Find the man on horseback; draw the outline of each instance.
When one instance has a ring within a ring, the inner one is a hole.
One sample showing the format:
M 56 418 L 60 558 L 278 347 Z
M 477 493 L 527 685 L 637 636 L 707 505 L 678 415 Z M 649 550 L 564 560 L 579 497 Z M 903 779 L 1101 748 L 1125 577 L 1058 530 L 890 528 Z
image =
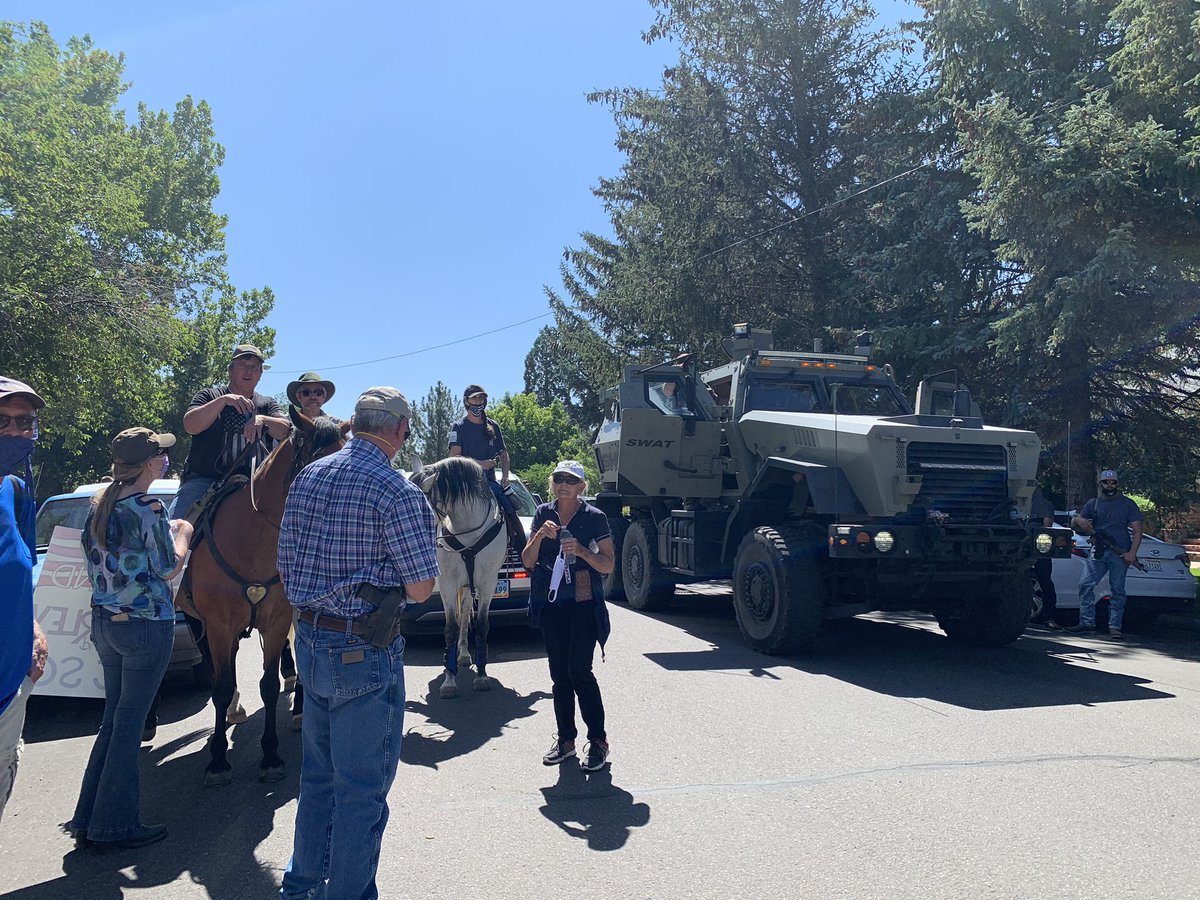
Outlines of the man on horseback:
M 229 366 L 227 383 L 215 385 L 200 391 L 193 398 L 183 419 L 184 430 L 194 436 L 184 469 L 180 489 L 169 510 L 169 518 L 185 518 L 192 505 L 204 496 L 213 484 L 234 474 L 250 475 L 250 457 L 239 460 L 249 443 L 260 440 L 264 446 L 263 457 L 277 441 L 286 438 L 291 426 L 285 412 L 275 399 L 255 392 L 265 367 L 263 353 L 253 344 L 239 344 L 234 350 Z
M 475 460 L 484 470 L 486 482 L 497 498 L 504 515 L 509 538 L 509 546 L 516 549 L 518 553 L 524 548 L 526 539 L 523 526 L 507 493 L 510 483 L 509 457 L 499 425 L 485 414 L 488 396 L 481 386 L 473 384 L 466 388 L 463 399 L 466 416 L 452 425 L 449 435 L 449 451 L 451 456 L 462 455 Z M 501 469 L 501 479 L 496 482 L 495 471 L 498 463 Z
M 399 763 L 405 695 L 403 665 L 404 640 L 397 620 L 406 603 L 422 603 L 431 596 L 438 573 L 434 515 L 423 493 L 391 465 L 409 433 L 410 409 L 404 396 L 393 387 L 370 388 L 358 398 L 352 420 L 354 438 L 341 450 L 307 465 L 296 478 L 287 497 L 279 538 L 278 567 L 295 614 L 295 650 L 306 701 L 302 735 L 303 756 L 293 853 L 283 879 L 281 897 L 311 897 L 329 880 L 321 897 L 378 897 L 375 880 L 383 831 L 388 819 L 387 796 Z

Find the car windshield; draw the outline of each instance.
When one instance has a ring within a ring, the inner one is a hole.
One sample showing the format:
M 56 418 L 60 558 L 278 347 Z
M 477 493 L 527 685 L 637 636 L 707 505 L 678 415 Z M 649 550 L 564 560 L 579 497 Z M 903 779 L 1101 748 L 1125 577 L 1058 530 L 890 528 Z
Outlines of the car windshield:
M 511 498 L 517 515 L 523 517 L 532 517 L 536 511 L 537 503 L 523 483 L 514 478 L 509 482 L 512 489 Z
M 72 497 L 74 498 L 51 499 L 43 504 L 37 514 L 36 523 L 36 542 L 39 549 L 48 547 L 55 526 L 62 526 L 82 530 L 91 507 L 91 497 Z

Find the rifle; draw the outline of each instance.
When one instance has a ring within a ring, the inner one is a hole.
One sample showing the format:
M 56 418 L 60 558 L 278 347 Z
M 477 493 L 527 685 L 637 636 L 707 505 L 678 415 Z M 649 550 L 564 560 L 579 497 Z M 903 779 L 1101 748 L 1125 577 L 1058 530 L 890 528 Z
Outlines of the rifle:
M 1089 541 L 1095 550 L 1101 553 L 1108 551 L 1119 557 L 1123 555 L 1123 551 L 1118 548 L 1109 536 L 1095 529 L 1093 533 L 1089 538 Z M 1147 571 L 1146 566 L 1139 560 L 1135 556 L 1135 560 L 1132 566 L 1143 572 Z

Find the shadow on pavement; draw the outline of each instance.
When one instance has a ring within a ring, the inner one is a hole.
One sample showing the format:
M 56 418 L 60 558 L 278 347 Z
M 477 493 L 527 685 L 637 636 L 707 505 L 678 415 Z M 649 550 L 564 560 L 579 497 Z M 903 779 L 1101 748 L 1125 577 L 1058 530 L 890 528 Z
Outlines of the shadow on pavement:
M 650 806 L 644 802 L 635 803 L 631 793 L 614 785 L 610 766 L 599 772 L 587 774 L 572 759 L 560 765 L 557 784 L 541 789 L 546 802 L 538 811 L 568 836 L 586 840 L 589 850 L 600 851 L 618 850 L 626 844 L 633 828 L 646 826 L 651 818 Z
M 498 738 L 510 723 L 533 715 L 535 703 L 552 697 L 542 690 L 523 695 L 501 684 L 494 674 L 496 669 L 488 668 L 493 684 L 490 691 L 476 692 L 471 689 L 471 675 L 459 671 L 460 696 L 454 699 L 440 699 L 438 692 L 442 679 L 441 672 L 428 683 L 424 699 L 409 699 L 405 705 L 406 712 L 422 715 L 428 721 L 410 726 L 405 734 L 401 751 L 401 763 L 436 768 L 442 763 L 478 749 L 494 738 Z
M 1003 648 L 983 649 L 959 645 L 947 639 L 925 614 L 889 614 L 887 620 L 858 618 L 827 622 L 820 646 L 807 656 L 770 657 L 749 649 L 741 638 L 728 597 L 691 595 L 675 599 L 675 613 L 654 616 L 711 643 L 711 649 L 676 653 L 647 653 L 646 658 L 671 671 L 733 670 L 770 678 L 770 670 L 783 667 L 834 678 L 878 693 L 905 698 L 922 698 L 970 709 L 991 710 L 1102 703 L 1166 698 L 1175 696 L 1148 686 L 1152 680 L 1077 664 L 1087 660 L 1131 654 L 1133 647 L 1096 640 L 1074 641 L 1068 636 L 1031 630 L 1015 644 Z
M 34 695 L 29 700 L 23 737 L 27 744 L 95 735 L 99 729 L 104 707 L 104 699 L 40 696 Z M 170 673 L 164 683 L 158 710 L 159 724 L 167 724 L 184 720 L 194 715 L 211 701 L 210 691 L 192 686 L 189 675 L 181 675 L 177 678 Z
M 300 766 L 300 736 L 281 731 L 280 753 L 288 768 L 283 781 L 267 784 L 257 781 L 263 718 L 261 709 L 246 722 L 232 728 L 229 756 L 235 781 L 225 788 L 204 788 L 203 775 L 209 757 L 205 746 L 210 730 L 196 731 L 142 750 L 153 762 L 149 767 L 144 760 L 141 783 L 143 821 L 167 823 L 170 833 L 166 840 L 150 847 L 101 853 L 94 850 L 72 850 L 63 857 L 63 877 L 6 894 L 14 900 L 115 900 L 130 895 L 126 891 L 170 884 L 186 874 L 188 880 L 204 887 L 210 897 L 275 897 L 286 858 L 263 864 L 254 852 L 272 831 L 277 811 L 297 797 Z

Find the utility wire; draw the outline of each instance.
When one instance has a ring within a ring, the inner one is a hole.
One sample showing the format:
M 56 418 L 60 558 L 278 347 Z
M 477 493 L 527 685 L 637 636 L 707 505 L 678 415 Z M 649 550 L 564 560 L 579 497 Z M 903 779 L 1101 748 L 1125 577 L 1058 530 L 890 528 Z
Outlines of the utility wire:
M 332 371 L 384 362 L 416 355 L 473 340 L 517 327 L 521 325 L 551 316 L 553 314 L 548 312 L 507 325 L 490 329 L 484 332 L 440 344 L 381 358 L 337 365 L 316 367 L 317 372 Z M 271 375 L 298 375 L 313 370 L 279 370 L 271 369 Z

